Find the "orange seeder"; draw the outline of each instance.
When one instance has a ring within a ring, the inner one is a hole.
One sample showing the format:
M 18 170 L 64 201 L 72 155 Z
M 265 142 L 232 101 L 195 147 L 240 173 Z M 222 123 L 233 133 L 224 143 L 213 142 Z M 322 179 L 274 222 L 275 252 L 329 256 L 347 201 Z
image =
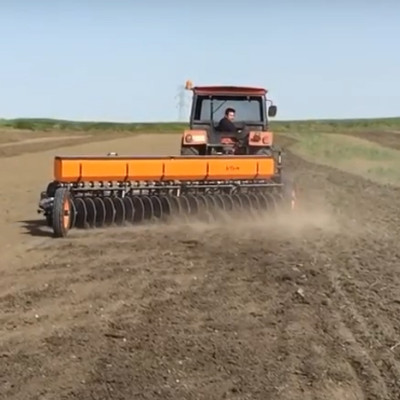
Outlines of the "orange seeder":
M 172 215 L 192 215 L 201 213 L 205 216 L 215 217 L 218 210 L 229 212 L 233 211 L 274 209 L 278 206 L 293 208 L 295 197 L 293 185 L 282 178 L 281 153 L 274 148 L 271 134 L 266 123 L 266 109 L 263 104 L 265 93 L 264 89 L 225 87 L 194 87 L 194 98 L 190 129 L 185 131 L 182 136 L 181 155 L 164 157 L 135 157 L 110 154 L 106 156 L 55 156 L 54 161 L 54 177 L 45 191 L 41 193 L 38 212 L 43 212 L 56 237 L 65 237 L 71 228 L 90 228 L 114 225 L 133 224 L 155 219 L 164 219 Z M 244 116 L 245 124 L 251 127 L 247 130 L 240 127 L 236 139 L 234 134 L 215 133 L 214 114 L 218 102 L 241 106 L 254 120 L 249 120 Z M 205 119 L 203 107 L 211 107 L 210 120 Z M 255 120 L 258 111 L 260 121 Z
M 176 180 L 187 181 L 243 180 L 270 179 L 275 175 L 275 164 L 273 158 L 251 157 L 243 156 L 239 158 L 204 157 L 192 159 L 184 156 L 171 157 L 116 157 L 112 158 L 108 157 L 58 157 L 54 161 L 54 180 L 65 183 L 106 181 L 127 182 L 163 182 Z
M 118 156 L 96 157 L 65 157 L 57 156 L 54 160 L 54 179 L 48 186 L 47 191 L 42 193 L 40 207 L 58 237 L 66 236 L 72 227 L 84 228 L 101 227 L 115 224 L 120 225 L 127 222 L 135 224 L 143 221 L 182 213 L 193 214 L 203 210 L 213 214 L 218 208 L 227 211 L 245 208 L 263 209 L 275 206 L 278 199 L 282 199 L 285 187 L 280 178 L 279 167 L 274 158 L 266 156 L 217 156 L 193 157 L 187 156 L 165 157 L 126 157 Z

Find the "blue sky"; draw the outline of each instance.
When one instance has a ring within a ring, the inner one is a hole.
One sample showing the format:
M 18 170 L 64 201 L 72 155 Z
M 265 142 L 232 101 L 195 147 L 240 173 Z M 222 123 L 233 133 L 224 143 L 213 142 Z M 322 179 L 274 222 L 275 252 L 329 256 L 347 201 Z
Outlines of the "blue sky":
M 29 117 L 44 117 L 83 120 L 135 121 L 169 121 L 178 119 L 176 94 L 179 86 L 189 78 L 196 84 L 236 84 L 263 86 L 269 88 L 269 95 L 278 106 L 278 119 L 338 118 L 400 116 L 400 1 L 344 0 L 331 1 L 317 0 L 290 1 L 250 0 L 213 1 L 153 0 L 142 1 L 104 0 L 0 0 L 0 118 Z

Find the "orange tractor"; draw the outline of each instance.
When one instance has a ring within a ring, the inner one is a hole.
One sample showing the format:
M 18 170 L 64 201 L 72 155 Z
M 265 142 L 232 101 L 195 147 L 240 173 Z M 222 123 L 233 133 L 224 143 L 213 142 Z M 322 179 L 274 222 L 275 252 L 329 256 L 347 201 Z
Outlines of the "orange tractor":
M 267 108 L 266 89 L 262 88 L 230 86 L 203 86 L 193 87 L 189 80 L 186 84 L 186 89 L 193 91 L 192 104 L 190 118 L 190 129 L 184 132 L 181 144 L 181 155 L 206 155 L 223 154 L 246 155 L 271 155 L 273 151 L 273 135 L 268 126 L 268 117 L 275 117 L 278 108 L 272 104 Z M 221 129 L 218 123 L 225 116 L 225 110 L 233 110 L 238 118 L 237 122 L 231 123 L 232 129 L 228 132 Z
M 104 156 L 58 156 L 54 157 L 53 178 L 41 194 L 38 212 L 43 213 L 56 237 L 65 237 L 72 228 L 92 228 L 110 226 L 133 225 L 154 220 L 164 220 L 171 216 L 180 215 L 184 217 L 199 215 L 217 218 L 219 212 L 233 213 L 273 211 L 282 207 L 289 211 L 294 208 L 295 194 L 293 185 L 282 177 L 282 158 L 280 152 L 274 149 L 272 135 L 268 128 L 266 115 L 273 116 L 277 113 L 274 105 L 266 109 L 265 89 L 238 87 L 197 87 L 193 89 L 194 95 L 189 129 L 184 132 L 181 147 L 181 154 L 174 156 L 146 156 L 136 157 L 111 154 Z M 240 120 L 237 124 L 237 133 L 216 132 L 216 122 L 221 115 L 219 110 L 228 107 L 235 108 Z

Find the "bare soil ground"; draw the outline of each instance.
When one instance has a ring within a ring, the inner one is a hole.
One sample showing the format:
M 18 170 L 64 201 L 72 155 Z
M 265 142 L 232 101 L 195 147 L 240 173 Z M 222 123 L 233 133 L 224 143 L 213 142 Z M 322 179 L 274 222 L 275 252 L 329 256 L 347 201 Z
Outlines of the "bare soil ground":
M 306 162 L 288 154 L 287 170 L 296 174 L 301 190 L 302 208 L 297 216 L 273 216 L 243 217 L 207 224 L 197 221 L 93 231 L 75 231 L 65 240 L 53 240 L 38 222 L 35 212 L 39 193 L 51 178 L 53 150 L 38 152 L 0 159 L 0 210 L 2 214 L 0 236 L 0 398 L 9 400 L 74 399 L 239 399 L 396 400 L 400 398 L 400 304 L 399 190 L 377 185 L 348 174 Z M 58 154 L 119 152 L 145 154 L 176 153 L 179 137 L 149 135 L 59 149 Z
M 56 150 L 65 146 L 78 145 L 83 145 L 83 144 L 110 140 L 110 136 L 113 138 L 122 138 L 128 135 L 132 136 L 134 135 L 124 131 L 109 133 L 111 132 L 97 130 L 95 133 L 74 131 L 63 131 L 59 130 L 49 131 L 37 131 L 21 130 L 0 128 L 0 157 L 13 157 L 19 155 L 46 151 L 47 150 Z M 90 152 L 90 145 L 86 147 Z

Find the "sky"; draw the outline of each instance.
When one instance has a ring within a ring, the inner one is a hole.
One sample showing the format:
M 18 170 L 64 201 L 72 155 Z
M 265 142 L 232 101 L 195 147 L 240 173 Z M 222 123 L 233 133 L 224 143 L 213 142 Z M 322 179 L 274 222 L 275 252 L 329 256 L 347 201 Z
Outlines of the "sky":
M 31 117 L 125 122 L 176 121 L 179 116 L 177 93 L 188 78 L 196 85 L 222 84 L 262 86 L 268 88 L 268 97 L 279 107 L 276 119 L 361 118 L 400 116 L 400 0 L 342 0 L 280 0 L 201 0 L 113 0 L 0 0 L 0 118 Z M 187 116 L 192 92 L 186 92 Z

